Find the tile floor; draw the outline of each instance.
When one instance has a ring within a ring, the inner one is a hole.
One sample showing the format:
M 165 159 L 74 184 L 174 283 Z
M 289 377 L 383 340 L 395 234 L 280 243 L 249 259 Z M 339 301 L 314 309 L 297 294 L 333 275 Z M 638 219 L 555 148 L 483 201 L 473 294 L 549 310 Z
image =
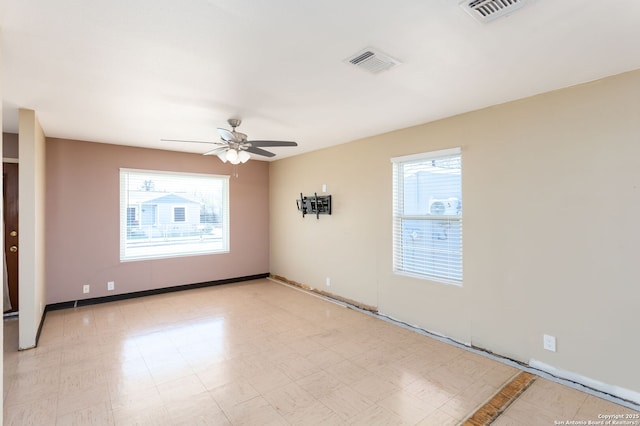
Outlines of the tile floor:
M 457 425 L 519 372 L 514 368 L 271 281 L 258 280 L 70 309 L 48 312 L 37 349 L 17 352 L 17 320 L 5 320 L 4 403 L 4 425 L 397 425 Z M 556 419 L 597 419 L 598 413 L 631 413 L 631 410 L 539 378 L 494 424 L 499 425 L 553 424 Z

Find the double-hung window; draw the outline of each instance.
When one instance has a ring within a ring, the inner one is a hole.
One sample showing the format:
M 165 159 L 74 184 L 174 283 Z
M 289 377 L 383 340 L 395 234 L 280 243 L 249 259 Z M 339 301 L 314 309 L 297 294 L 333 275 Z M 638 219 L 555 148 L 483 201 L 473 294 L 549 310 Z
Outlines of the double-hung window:
M 461 183 L 462 165 L 460 149 L 455 148 L 434 152 L 393 158 L 393 267 L 395 273 L 447 283 L 462 285 L 462 196 Z
M 229 188 L 228 176 L 129 169 L 120 169 L 120 261 L 126 261 L 219 253 L 229 252 Z

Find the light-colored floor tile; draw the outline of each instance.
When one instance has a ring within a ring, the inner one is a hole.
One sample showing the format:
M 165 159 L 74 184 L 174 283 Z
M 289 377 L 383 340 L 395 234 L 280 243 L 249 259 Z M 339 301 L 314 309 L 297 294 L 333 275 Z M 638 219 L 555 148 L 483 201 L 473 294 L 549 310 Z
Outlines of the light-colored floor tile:
M 292 425 L 307 426 L 317 425 L 332 426 L 338 426 L 346 424 L 336 413 L 317 400 L 308 405 L 298 407 L 295 411 L 288 413 L 281 413 L 282 417 Z
M 284 371 L 279 368 L 269 368 L 244 379 L 247 381 L 259 392 L 263 394 L 273 389 L 276 389 L 289 384 L 292 383 L 290 376 Z
M 259 396 L 252 399 L 248 400 L 229 408 L 223 409 L 227 417 L 233 424 L 250 426 L 283 425 L 289 424 L 277 411 L 274 407 L 267 402 L 263 397 Z
M 3 426 L 9 426 L 40 425 L 50 425 L 55 424 L 57 416 L 57 399 L 54 395 L 46 398 L 39 398 L 29 401 L 16 404 L 9 407 L 5 404 L 4 413 Z
M 330 349 L 324 348 L 313 352 L 306 356 L 305 358 L 322 369 L 329 367 L 344 360 L 344 358 L 335 352 Z
M 578 422 L 596 422 L 604 420 L 599 416 L 605 414 L 640 414 L 639 412 L 582 392 L 574 389 L 539 377 L 523 394 L 510 405 L 494 424 L 503 425 L 547 425 L 556 422 L 572 420 Z
M 520 421 L 532 426 L 553 425 L 555 421 L 565 421 L 572 418 L 561 417 L 557 414 L 521 399 L 518 399 L 511 404 L 498 419 L 504 416 L 511 421 Z
M 345 385 L 341 384 L 330 392 L 317 399 L 337 414 L 344 420 L 348 420 L 354 416 L 375 408 L 375 403 L 347 386 Z
M 455 390 L 444 383 L 435 380 L 428 377 L 423 377 L 414 381 L 403 389 L 407 392 L 407 393 L 423 401 L 431 406 L 438 408 L 442 406 L 455 396 L 457 394 Z
M 321 367 L 302 356 L 297 356 L 285 359 L 278 363 L 276 366 L 294 381 L 312 374 L 321 371 Z
M 4 321 L 4 425 L 280 425 L 453 425 L 461 421 L 519 372 L 514 368 L 381 320 L 267 280 L 251 281 L 48 312 L 37 349 L 17 351 L 18 323 L 16 317 Z M 497 419 L 494 425 L 551 424 L 555 420 L 596 420 L 598 414 L 634 413 L 626 408 L 540 378 Z
M 110 403 L 106 402 L 100 402 L 85 404 L 81 409 L 62 415 L 58 415 L 57 419 L 56 426 L 108 426 L 115 425 L 115 422 L 111 408 Z
M 351 384 L 350 387 L 364 396 L 368 399 L 374 402 L 377 402 L 387 397 L 391 394 L 401 389 L 391 383 L 379 378 L 376 374 L 370 373 L 370 374 Z
M 324 371 L 330 374 L 342 383 L 349 385 L 362 379 L 371 374 L 371 372 L 349 360 L 345 359 L 345 360 L 335 363 L 324 368 Z
M 440 410 L 436 410 L 433 412 L 417 424 L 417 426 L 453 426 L 459 424 L 459 421 L 445 413 Z
M 237 380 L 245 379 L 242 370 L 243 364 L 240 360 L 234 359 L 229 360 L 218 361 L 211 363 L 206 362 L 199 366 L 192 366 L 193 369 L 207 390 L 212 390 L 231 383 Z
M 496 389 L 498 389 L 502 387 L 512 380 L 516 375 L 520 373 L 520 370 L 510 366 L 504 364 L 498 363 L 494 363 L 494 365 L 486 374 L 481 377 L 481 380 L 490 385 Z
M 157 386 L 157 390 L 167 406 L 169 406 L 175 401 L 187 400 L 192 397 L 207 392 L 206 388 L 195 374 L 190 374 L 192 375 L 182 377 L 171 381 L 161 383 Z
M 396 425 L 400 426 L 407 425 L 407 426 L 412 424 L 405 421 L 395 413 L 381 406 L 375 406 L 375 407 L 360 414 L 354 416 L 348 420 L 348 424 L 362 426 L 383 426 Z
M 174 420 L 173 421 L 167 408 L 163 406 L 159 406 L 157 407 L 150 407 L 137 410 L 129 415 L 124 417 L 119 417 L 116 412 L 115 420 L 115 424 L 119 426 L 175 426 Z
M 5 405 L 9 406 L 38 400 L 43 398 L 47 398 L 57 392 L 60 380 L 60 370 L 55 367 L 47 367 L 28 372 L 23 372 L 16 374 L 7 395 L 5 401 Z
M 305 409 L 318 402 L 315 398 L 296 383 L 291 383 L 277 388 L 267 392 L 264 394 L 264 398 L 284 417 L 291 416 L 300 410 Z
M 478 381 L 473 383 L 467 388 L 463 390 L 440 407 L 440 410 L 458 420 L 462 420 L 468 416 L 469 414 L 474 412 L 496 393 L 496 389 L 482 381 Z
M 536 420 L 518 420 L 513 418 L 509 415 L 505 414 L 502 414 L 490 424 L 493 426 L 528 426 Z M 547 425 L 550 423 L 542 423 Z
M 386 398 L 378 402 L 378 405 L 382 406 L 392 411 L 402 418 L 405 421 L 411 424 L 416 424 L 428 416 L 436 411 L 436 408 L 425 402 L 403 391 L 398 391 L 391 394 Z
M 525 402 L 533 406 L 552 414 L 554 419 L 571 419 L 576 415 L 578 410 L 586 400 L 587 394 L 551 381 L 542 378 L 538 378 L 519 398 L 517 402 Z
M 187 398 L 179 398 L 166 405 L 172 424 L 179 425 L 200 425 L 223 426 L 231 424 L 222 410 L 207 391 L 197 395 L 192 395 Z
M 332 392 L 343 384 L 338 379 L 324 371 L 322 371 L 300 379 L 296 382 L 304 389 L 317 398 L 324 396 Z
M 110 412 L 112 408 L 109 390 L 107 384 L 100 384 L 93 387 L 89 387 L 70 392 L 68 391 L 63 394 L 58 394 L 57 412 L 59 416 L 68 414 L 74 412 L 78 412 L 88 407 L 92 407 L 100 404 L 104 404 L 106 409 Z
M 248 381 L 242 380 L 238 380 L 209 391 L 211 395 L 221 408 L 226 411 L 240 404 L 260 396 L 260 394 Z
M 145 418 L 147 414 L 151 415 L 158 410 L 165 411 L 165 402 L 155 387 L 142 391 L 138 392 L 134 395 L 123 395 L 119 394 L 111 397 L 111 402 L 115 420 L 117 424 L 126 419 L 134 419 L 143 413 Z
M 574 417 L 575 420 L 596 421 L 601 419 L 598 415 L 616 414 L 636 416 L 640 416 L 640 411 L 633 410 L 603 399 L 591 395 L 587 395 L 583 403 Z M 640 425 L 640 417 L 635 417 L 639 423 Z

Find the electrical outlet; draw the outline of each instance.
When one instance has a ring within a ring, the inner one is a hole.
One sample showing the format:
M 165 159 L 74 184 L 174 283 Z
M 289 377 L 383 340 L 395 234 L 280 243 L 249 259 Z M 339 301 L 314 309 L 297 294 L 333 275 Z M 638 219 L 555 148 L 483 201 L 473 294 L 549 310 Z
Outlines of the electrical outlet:
M 108 281 L 107 284 L 107 290 L 109 291 L 113 291 L 115 289 L 115 285 L 114 281 Z
M 327 186 L 328 185 L 324 184 L 322 186 L 322 192 L 325 193 L 327 192 Z
M 88 285 L 83 285 L 83 293 L 86 294 L 90 293 L 90 285 L 86 284 Z
M 326 279 L 326 286 L 331 286 L 331 280 L 328 276 Z
M 547 335 L 543 335 L 543 345 L 544 349 L 549 351 L 556 352 L 556 337 L 554 336 Z

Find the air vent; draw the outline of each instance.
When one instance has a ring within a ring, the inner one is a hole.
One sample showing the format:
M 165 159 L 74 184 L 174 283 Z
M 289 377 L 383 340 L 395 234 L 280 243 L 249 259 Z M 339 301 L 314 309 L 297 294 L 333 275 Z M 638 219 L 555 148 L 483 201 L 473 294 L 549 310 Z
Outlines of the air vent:
M 483 23 L 489 22 L 499 17 L 507 15 L 525 6 L 527 0 L 465 0 L 459 4 L 463 9 L 477 20 Z
M 345 60 L 345 62 L 352 64 L 375 74 L 389 69 L 400 64 L 400 62 L 373 49 L 367 48 L 353 55 Z

